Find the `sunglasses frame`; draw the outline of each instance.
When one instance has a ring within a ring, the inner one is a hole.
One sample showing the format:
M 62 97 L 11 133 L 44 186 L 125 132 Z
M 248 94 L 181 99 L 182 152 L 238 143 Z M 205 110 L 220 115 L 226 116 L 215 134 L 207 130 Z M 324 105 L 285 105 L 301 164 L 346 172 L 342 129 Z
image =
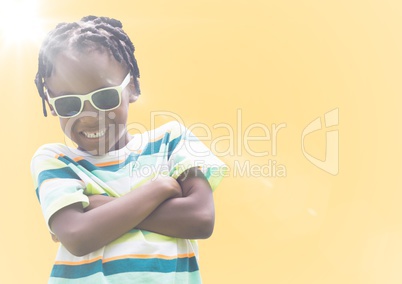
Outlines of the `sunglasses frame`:
M 109 111 L 115 109 L 119 107 L 121 103 L 122 92 L 127 85 L 129 84 L 131 77 L 129 72 L 124 79 L 120 85 L 112 87 L 108 87 L 99 89 L 84 95 L 74 94 L 67 95 L 55 97 L 56 98 L 51 98 L 47 89 L 46 87 L 45 90 L 46 95 L 49 103 L 53 108 L 57 115 L 62 118 L 70 118 L 74 117 L 78 115 L 82 112 L 84 105 L 85 101 L 89 101 L 95 109 L 99 110 L 100 111 Z M 106 90 L 116 90 L 118 93 L 119 98 L 119 102 L 116 107 L 115 107 L 108 109 L 101 109 L 96 106 L 93 102 L 92 97 L 95 93 L 101 92 Z M 69 116 L 64 116 L 59 114 L 55 105 L 56 100 L 63 98 L 69 98 L 67 97 L 72 97 L 80 99 L 81 103 L 81 105 L 80 109 L 76 114 Z

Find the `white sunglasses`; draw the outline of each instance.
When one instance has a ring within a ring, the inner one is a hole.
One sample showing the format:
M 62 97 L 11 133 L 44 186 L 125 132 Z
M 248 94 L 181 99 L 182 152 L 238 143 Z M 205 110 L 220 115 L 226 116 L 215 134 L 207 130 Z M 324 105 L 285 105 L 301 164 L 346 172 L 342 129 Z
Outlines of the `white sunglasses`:
M 90 101 L 94 108 L 101 111 L 107 111 L 115 109 L 120 106 L 121 102 L 121 97 L 123 89 L 129 84 L 130 80 L 130 73 L 128 73 L 121 84 L 118 86 L 99 89 L 85 95 L 73 94 L 51 98 L 46 88 L 45 87 L 45 91 L 49 103 L 54 109 L 56 113 L 59 117 L 66 118 L 70 118 L 79 115 L 82 111 L 85 101 Z

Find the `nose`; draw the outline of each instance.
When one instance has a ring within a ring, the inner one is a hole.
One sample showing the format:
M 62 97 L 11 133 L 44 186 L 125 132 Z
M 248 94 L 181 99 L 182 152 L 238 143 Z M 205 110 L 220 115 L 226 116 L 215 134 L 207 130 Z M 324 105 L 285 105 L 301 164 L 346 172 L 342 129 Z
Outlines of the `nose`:
M 98 110 L 92 105 L 90 101 L 85 101 L 84 104 L 83 108 L 81 112 L 77 117 L 82 123 L 89 124 L 95 124 L 98 122 L 100 114 Z
M 87 100 L 87 101 L 84 102 L 84 106 L 83 107 L 82 112 L 98 112 L 98 110 L 93 106 L 91 102 Z

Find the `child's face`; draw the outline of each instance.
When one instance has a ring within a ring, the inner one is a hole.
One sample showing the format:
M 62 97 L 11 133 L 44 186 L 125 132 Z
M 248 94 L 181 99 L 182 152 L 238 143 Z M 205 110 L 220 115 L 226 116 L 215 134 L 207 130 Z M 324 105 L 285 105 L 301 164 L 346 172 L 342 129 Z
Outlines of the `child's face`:
M 45 84 L 51 98 L 72 94 L 85 95 L 94 91 L 102 88 L 119 86 L 128 73 L 128 68 L 124 65 L 118 62 L 108 52 L 93 51 L 86 53 L 81 53 L 74 51 L 64 51 L 55 56 L 53 63 L 53 71 L 51 76 L 45 79 Z M 83 107 L 82 112 L 76 116 L 69 118 L 60 118 L 60 122 L 62 129 L 67 136 L 78 145 L 79 149 L 87 151 L 95 155 L 101 155 L 113 150 L 119 149 L 125 146 L 131 138 L 126 129 L 126 125 L 128 113 L 129 103 L 134 102 L 136 98 L 135 88 L 131 78 L 129 85 L 123 89 L 120 106 L 115 109 L 108 111 L 100 111 L 93 106 L 90 101 L 85 101 Z M 52 108 L 52 114 L 56 115 Z

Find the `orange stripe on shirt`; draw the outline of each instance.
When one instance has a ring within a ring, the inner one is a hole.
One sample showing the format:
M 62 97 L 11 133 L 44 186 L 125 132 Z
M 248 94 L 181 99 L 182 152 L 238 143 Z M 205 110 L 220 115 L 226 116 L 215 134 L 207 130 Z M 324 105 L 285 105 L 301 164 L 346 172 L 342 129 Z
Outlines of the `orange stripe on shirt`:
M 83 160 L 84 158 L 80 156 L 77 157 L 73 159 L 76 163 L 77 162 Z
M 112 261 L 121 259 L 134 258 L 148 259 L 151 258 L 157 258 L 169 260 L 179 258 L 190 258 L 195 256 L 195 254 L 193 253 L 190 253 L 186 254 L 179 254 L 175 256 L 169 256 L 158 254 L 153 255 L 145 254 L 133 254 L 125 255 L 103 259 L 102 263 L 106 263 Z M 69 261 L 55 261 L 56 266 L 57 265 L 80 265 L 92 263 L 102 259 L 102 256 L 97 257 L 92 259 L 79 261 L 75 262 Z
M 195 254 L 193 253 L 188 253 L 184 254 L 179 254 L 175 256 L 170 256 L 158 254 L 133 254 L 118 256 L 104 259 L 103 262 L 104 263 L 112 261 L 121 259 L 134 258 L 146 259 L 155 258 L 163 259 L 168 260 L 179 258 L 190 258 L 195 256 Z
M 79 261 L 75 262 L 67 261 L 55 261 L 55 264 L 60 265 L 79 265 L 91 263 L 95 262 L 102 259 L 102 256 L 100 256 L 92 259 Z
M 117 161 L 106 162 L 102 163 L 96 164 L 94 165 L 98 167 L 103 167 L 113 165 L 119 164 L 123 162 L 123 160 L 119 160 Z

